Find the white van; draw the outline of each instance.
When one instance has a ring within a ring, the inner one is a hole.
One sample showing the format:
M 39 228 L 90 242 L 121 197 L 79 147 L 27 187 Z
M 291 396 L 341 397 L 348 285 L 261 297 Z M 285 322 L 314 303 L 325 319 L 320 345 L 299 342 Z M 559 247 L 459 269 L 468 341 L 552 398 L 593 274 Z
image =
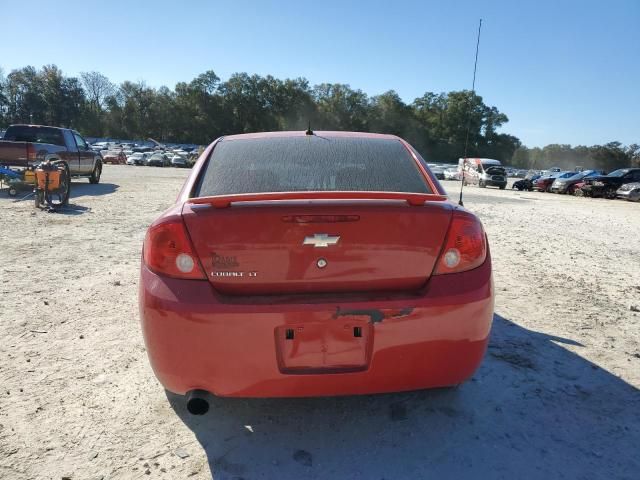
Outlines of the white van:
M 476 184 L 481 188 L 488 186 L 495 186 L 505 190 L 507 183 L 507 173 L 499 160 L 483 158 L 459 158 L 458 169 L 465 184 Z

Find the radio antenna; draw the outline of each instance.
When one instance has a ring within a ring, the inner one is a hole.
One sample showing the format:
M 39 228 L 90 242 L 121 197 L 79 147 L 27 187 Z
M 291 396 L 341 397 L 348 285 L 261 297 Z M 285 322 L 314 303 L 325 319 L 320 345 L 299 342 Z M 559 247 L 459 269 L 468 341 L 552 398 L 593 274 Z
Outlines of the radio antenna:
M 463 206 L 463 188 L 465 183 L 464 176 L 467 158 L 468 144 L 470 129 L 471 119 L 472 101 L 475 96 L 475 86 L 478 56 L 480 39 L 482 23 L 482 19 L 480 19 L 478 28 L 476 49 L 473 76 L 471 97 L 470 95 L 469 102 L 467 116 L 467 125 L 463 159 L 461 185 L 458 205 Z

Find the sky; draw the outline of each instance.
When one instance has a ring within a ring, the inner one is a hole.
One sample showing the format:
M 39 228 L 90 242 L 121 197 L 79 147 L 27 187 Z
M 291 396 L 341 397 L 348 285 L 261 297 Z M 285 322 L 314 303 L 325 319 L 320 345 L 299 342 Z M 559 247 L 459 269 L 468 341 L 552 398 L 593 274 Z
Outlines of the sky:
M 306 77 L 312 85 L 326 82 L 345 83 L 372 96 L 393 89 L 408 103 L 428 91 L 439 92 L 471 88 L 478 21 L 483 20 L 476 86 L 476 92 L 510 118 L 501 131 L 518 136 L 529 148 L 553 143 L 592 145 L 616 140 L 625 144 L 640 143 L 640 0 L 438 1 L 312 1 L 129 1 L 111 0 L 107 2 L 69 0 L 63 3 L 44 1 L 19 2 L 0 0 L 2 19 L 0 65 L 5 75 L 15 68 L 55 64 L 71 77 L 85 71 L 99 71 L 115 82 L 142 80 L 154 87 L 188 81 L 206 70 L 213 70 L 224 80 L 237 71 L 286 78 Z

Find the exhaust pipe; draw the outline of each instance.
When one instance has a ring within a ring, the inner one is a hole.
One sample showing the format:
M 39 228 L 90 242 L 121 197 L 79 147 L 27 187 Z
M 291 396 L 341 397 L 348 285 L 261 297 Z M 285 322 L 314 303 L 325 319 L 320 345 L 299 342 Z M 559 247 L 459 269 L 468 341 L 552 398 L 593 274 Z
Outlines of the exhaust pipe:
M 209 409 L 209 403 L 207 399 L 208 392 L 201 390 L 193 390 L 186 393 L 186 401 L 187 409 L 191 415 L 203 415 L 207 413 Z

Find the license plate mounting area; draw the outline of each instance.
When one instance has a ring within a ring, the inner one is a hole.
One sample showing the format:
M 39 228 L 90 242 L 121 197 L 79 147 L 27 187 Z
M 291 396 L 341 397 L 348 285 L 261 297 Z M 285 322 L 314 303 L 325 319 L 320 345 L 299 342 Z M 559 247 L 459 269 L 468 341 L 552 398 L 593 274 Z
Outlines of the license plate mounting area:
M 293 374 L 340 373 L 367 370 L 369 364 L 373 334 L 373 328 L 370 321 L 361 317 L 341 317 L 340 320 L 332 319 L 322 322 L 307 322 L 283 325 L 276 328 L 275 332 L 277 353 L 279 368 L 282 373 Z

